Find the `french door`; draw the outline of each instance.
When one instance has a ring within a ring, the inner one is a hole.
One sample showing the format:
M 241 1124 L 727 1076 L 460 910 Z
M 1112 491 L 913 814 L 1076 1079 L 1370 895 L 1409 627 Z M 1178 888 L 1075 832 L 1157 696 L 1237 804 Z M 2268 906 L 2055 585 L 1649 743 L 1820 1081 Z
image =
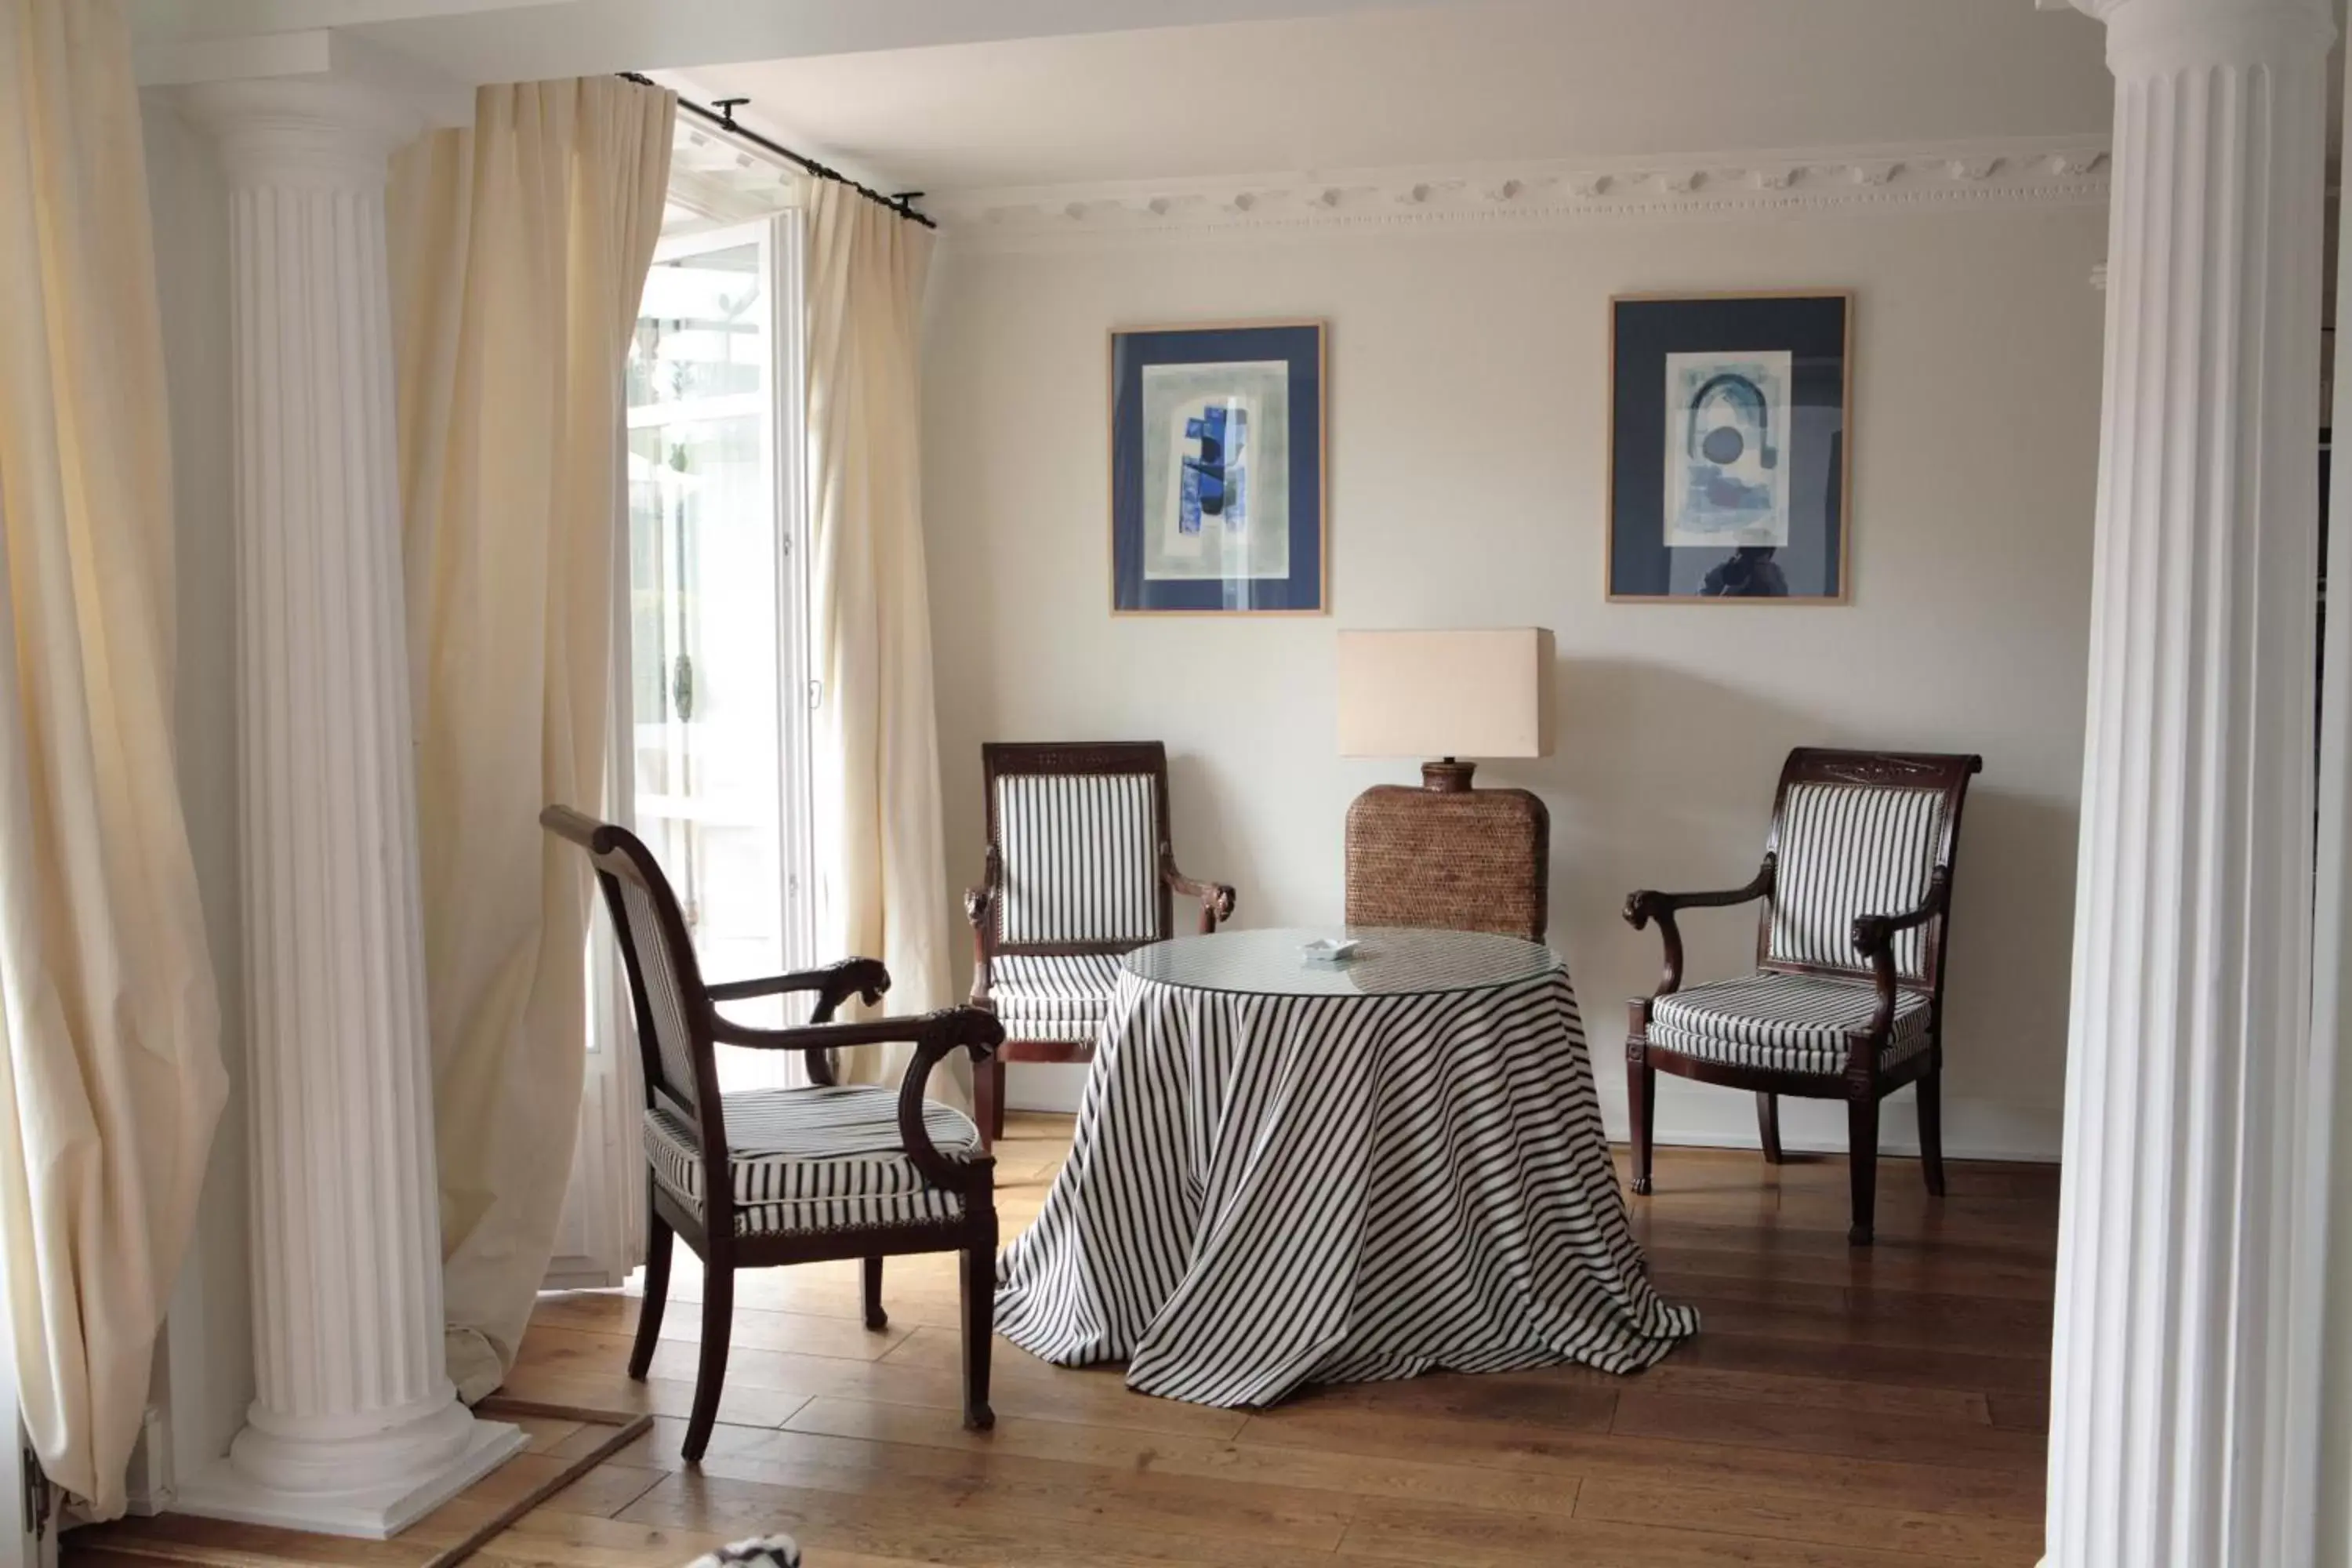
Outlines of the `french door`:
M 614 750 L 608 764 L 608 809 L 646 840 L 677 891 L 706 977 L 717 981 L 772 974 L 812 963 L 808 750 L 811 696 L 805 653 L 799 214 L 786 213 L 761 221 L 667 236 L 656 250 L 626 372 L 627 524 L 618 545 Z M 642 1163 L 635 1124 L 642 1100 L 624 976 L 600 910 L 592 965 L 592 1026 L 580 1146 L 550 1286 L 617 1282 L 642 1252 Z M 719 1047 L 719 1079 L 726 1090 L 801 1081 L 799 1056 Z M 751 1023 L 787 1022 L 783 1001 L 730 1006 L 730 1015 Z

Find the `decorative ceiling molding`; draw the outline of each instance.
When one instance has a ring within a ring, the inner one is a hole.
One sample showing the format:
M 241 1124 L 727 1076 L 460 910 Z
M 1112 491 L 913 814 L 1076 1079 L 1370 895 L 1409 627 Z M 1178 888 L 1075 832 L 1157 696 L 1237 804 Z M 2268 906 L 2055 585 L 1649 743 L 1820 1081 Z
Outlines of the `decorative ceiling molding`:
M 2108 195 L 2108 152 L 2104 138 L 2084 137 L 2029 143 L 1971 143 L 1945 147 L 1720 155 L 1598 164 L 1549 162 L 939 193 L 923 204 L 954 242 L 982 249 L 1166 237 L 1261 235 L 1288 231 L 1484 224 L 1545 226 L 1614 219 L 1750 216 L 1830 210 L 1907 211 L 1939 205 L 1969 206 L 2101 205 Z

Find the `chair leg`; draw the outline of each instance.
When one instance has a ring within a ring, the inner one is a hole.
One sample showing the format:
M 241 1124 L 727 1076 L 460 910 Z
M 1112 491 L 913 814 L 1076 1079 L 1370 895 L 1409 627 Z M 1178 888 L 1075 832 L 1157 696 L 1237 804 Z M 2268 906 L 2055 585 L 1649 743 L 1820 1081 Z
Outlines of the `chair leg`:
M 1940 1069 L 1939 1066 L 1931 1069 L 1916 1083 L 1918 1132 L 1920 1141 L 1923 1173 L 1928 1194 L 1939 1198 L 1945 1195 L 1946 1186 L 1941 1142 L 1940 1091 Z
M 1853 1210 L 1849 1244 L 1862 1247 L 1873 1245 L 1880 1109 L 1880 1102 L 1874 1092 L 1866 1090 L 1848 1101 L 1850 1139 L 1850 1170 Z
M 988 1400 L 992 1342 L 996 1239 L 992 1224 L 962 1252 L 961 1273 L 962 1317 L 962 1357 L 964 1385 L 964 1426 L 970 1430 L 987 1430 L 993 1426 L 993 1414 Z
M 1656 1071 L 1640 1056 L 1628 1056 L 1628 1098 L 1633 1163 L 1632 1191 L 1639 1195 L 1652 1193 L 1654 1083 Z
M 1005 1066 L 1001 1059 L 992 1057 L 974 1065 L 973 1079 L 975 1121 L 982 1137 L 983 1152 L 989 1151 L 1003 1136 Z
M 882 1302 L 883 1258 L 868 1257 L 862 1260 L 864 1324 L 869 1331 L 879 1331 L 887 1328 L 887 1319 Z
M 696 1386 L 681 1454 L 688 1463 L 698 1463 L 708 1447 L 722 1391 L 731 1327 L 734 1274 L 731 1261 L 706 1258 L 701 1348 Z
M 1769 1092 L 1759 1091 L 1756 1095 L 1757 1110 L 1760 1144 L 1766 1163 L 1778 1166 L 1785 1162 L 1780 1140 L 1776 1097 Z
M 649 1182 L 645 1287 L 638 1322 L 627 1368 L 630 1380 L 645 1381 L 657 1343 L 668 1291 L 674 1232 L 652 1205 Z

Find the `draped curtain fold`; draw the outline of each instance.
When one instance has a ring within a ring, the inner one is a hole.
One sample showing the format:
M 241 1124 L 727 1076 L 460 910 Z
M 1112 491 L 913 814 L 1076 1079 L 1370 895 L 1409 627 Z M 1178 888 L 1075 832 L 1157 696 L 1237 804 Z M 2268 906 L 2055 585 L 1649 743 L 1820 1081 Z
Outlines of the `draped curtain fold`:
M 118 0 L 0 0 L 0 1281 L 25 1422 L 43 1468 L 100 1519 L 123 1511 L 126 1466 L 143 1421 L 155 1336 L 191 1231 L 212 1134 L 225 1097 L 216 999 L 184 817 L 174 783 L 172 470 L 154 258 L 129 36 Z
M 490 1392 L 511 1365 L 555 1240 L 576 1140 L 584 1066 L 587 880 L 577 855 L 540 830 L 537 815 L 551 801 L 593 808 L 603 796 L 612 671 L 614 531 L 624 515 L 622 377 L 666 199 L 675 96 L 613 78 L 482 87 L 471 129 L 432 133 L 394 159 L 390 207 L 404 543 L 415 707 L 422 876 L 451 1374 L 468 1401 Z
M 919 321 L 932 235 L 839 184 L 819 181 L 811 195 L 805 273 L 807 465 L 812 542 L 812 658 L 822 687 L 814 759 L 820 953 L 880 957 L 893 976 L 889 1012 L 921 1012 L 949 1003 L 949 919 L 919 479 Z M 888 1045 L 845 1052 L 845 1081 L 896 1082 L 912 1047 Z M 970 1064 L 958 1055 L 933 1078 L 934 1094 L 970 1106 Z

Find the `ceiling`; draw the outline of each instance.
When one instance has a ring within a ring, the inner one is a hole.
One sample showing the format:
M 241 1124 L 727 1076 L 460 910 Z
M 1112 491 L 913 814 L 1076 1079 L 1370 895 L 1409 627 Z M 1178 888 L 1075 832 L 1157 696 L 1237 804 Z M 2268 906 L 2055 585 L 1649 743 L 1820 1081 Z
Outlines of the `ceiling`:
M 1447 4 L 1173 27 L 972 41 L 694 68 L 667 77 L 698 98 L 749 97 L 744 119 L 796 147 L 859 170 L 888 188 L 945 193 L 1010 186 L 1538 159 L 1602 158 L 2105 134 L 2112 107 L 2100 26 L 2074 11 L 2036 11 L 2030 0 L 1459 0 Z
M 1166 26 L 1345 13 L 1415 3 L 1409 0 L 125 0 L 136 42 L 149 58 L 184 46 L 326 28 L 457 84 L 526 80 L 626 70 L 652 71 L 719 61 L 761 60 Z M 1421 5 L 1463 5 L 1474 0 L 1417 0 Z M 207 66 L 225 58 L 214 50 L 199 52 Z

